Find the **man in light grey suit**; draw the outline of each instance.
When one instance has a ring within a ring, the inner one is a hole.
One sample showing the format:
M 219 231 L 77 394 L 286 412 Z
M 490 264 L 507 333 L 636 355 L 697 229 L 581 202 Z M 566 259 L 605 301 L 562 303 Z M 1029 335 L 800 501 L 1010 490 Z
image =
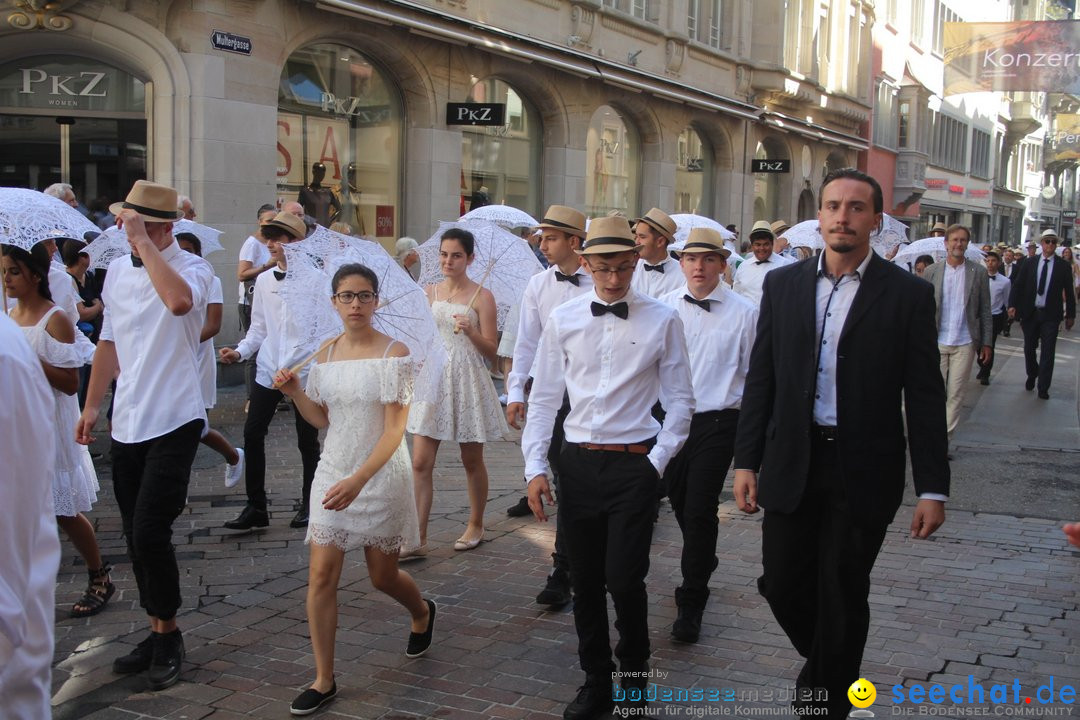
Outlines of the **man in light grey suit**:
M 964 257 L 970 240 L 970 231 L 964 226 L 955 224 L 947 228 L 945 237 L 946 255 L 945 261 L 928 266 L 922 277 L 933 284 L 935 292 L 940 368 L 946 387 L 946 414 L 947 428 L 950 440 L 957 424 L 959 413 L 970 377 L 972 363 L 978 353 L 980 365 L 989 362 L 991 354 L 992 320 L 988 274 L 983 266 Z

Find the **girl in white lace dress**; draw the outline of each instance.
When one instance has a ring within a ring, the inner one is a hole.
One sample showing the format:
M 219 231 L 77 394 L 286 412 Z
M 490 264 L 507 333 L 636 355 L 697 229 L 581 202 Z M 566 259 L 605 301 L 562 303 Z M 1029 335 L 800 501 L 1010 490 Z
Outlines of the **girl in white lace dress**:
M 412 577 L 398 568 L 398 548 L 417 544 L 418 527 L 410 480 L 410 464 L 404 433 L 415 371 L 406 346 L 376 331 L 370 323 L 378 302 L 378 279 L 365 265 L 346 264 L 333 276 L 333 302 L 346 328 L 343 336 L 320 353 L 303 390 L 291 370 L 280 370 L 274 381 L 306 420 L 316 427 L 328 429 L 312 488 L 307 540 L 311 548 L 307 610 L 316 668 L 316 681 L 292 703 L 293 715 L 312 712 L 337 694 L 333 670 L 337 612 L 337 588 L 346 550 L 363 547 L 372 585 L 404 605 L 411 615 L 411 632 L 406 653 L 410 658 L 422 655 L 430 644 L 436 608 L 433 601 L 423 599 Z
M 442 235 L 440 242 L 440 268 L 445 280 L 425 289 L 448 354 L 438 393 L 425 393 L 423 397 L 440 397 L 437 403 L 419 402 L 411 408 L 407 430 L 413 434 L 413 470 L 416 500 L 420 526 L 420 546 L 403 553 L 403 557 L 426 554 L 427 528 L 433 496 L 433 468 L 441 441 L 458 442 L 465 471 L 470 505 L 470 516 L 464 533 L 454 544 L 455 550 L 472 550 L 482 542 L 484 531 L 483 521 L 488 489 L 488 476 L 483 456 L 484 442 L 503 438 L 507 430 L 504 414 L 484 359 L 496 363 L 496 304 L 491 292 L 469 279 L 465 271 L 474 258 L 474 238 L 468 231 L 452 227 Z
M 111 569 L 102 559 L 93 526 L 83 513 L 89 511 L 97 498 L 98 481 L 88 448 L 75 442 L 74 429 L 80 414 L 77 397 L 78 371 L 88 360 L 83 349 L 75 343 L 75 327 L 62 309 L 52 303 L 48 282 L 49 257 L 43 246 L 39 243 L 29 251 L 3 245 L 3 280 L 8 297 L 18 301 L 10 313 L 10 318 L 23 329 L 28 342 L 40 359 L 42 368 L 53 392 L 55 404 L 55 427 L 40 429 L 54 434 L 56 447 L 53 496 L 57 521 L 82 557 L 88 569 L 89 583 L 84 595 L 72 607 L 71 616 L 84 617 L 100 612 L 116 591 L 109 574 Z

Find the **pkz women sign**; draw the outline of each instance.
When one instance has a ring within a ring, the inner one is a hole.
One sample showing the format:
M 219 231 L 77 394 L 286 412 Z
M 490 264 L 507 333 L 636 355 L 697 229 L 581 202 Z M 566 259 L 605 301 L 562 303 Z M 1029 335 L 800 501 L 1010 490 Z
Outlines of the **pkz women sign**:
M 142 81 L 116 68 L 84 58 L 68 56 L 30 58 L 0 65 L 0 109 L 13 110 L 97 111 L 144 113 L 144 89 Z
M 1053 88 L 1060 93 L 1080 93 L 1080 20 L 1060 21 L 1033 21 L 986 23 L 946 23 L 944 32 L 945 94 L 988 91 L 1037 91 Z

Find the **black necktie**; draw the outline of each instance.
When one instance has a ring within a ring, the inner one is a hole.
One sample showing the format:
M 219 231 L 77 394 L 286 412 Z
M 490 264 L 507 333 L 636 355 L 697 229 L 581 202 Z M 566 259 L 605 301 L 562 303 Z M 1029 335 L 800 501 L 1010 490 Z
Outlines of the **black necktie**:
M 591 312 L 594 317 L 599 317 L 606 313 L 609 313 L 621 319 L 627 319 L 628 315 L 628 304 L 625 302 L 621 302 L 611 305 L 606 305 L 596 302 L 591 302 Z
M 662 274 L 666 273 L 665 272 L 665 264 L 651 265 L 645 263 L 644 267 L 646 271 L 656 271 Z
M 136 268 L 140 268 L 144 266 L 142 259 L 131 254 L 131 260 L 132 266 Z
M 1050 259 L 1048 257 L 1044 262 L 1041 272 L 1037 288 L 1037 295 L 1044 295 L 1046 288 L 1047 272 Z
M 279 271 L 274 269 L 273 273 L 275 277 L 278 281 L 283 281 L 286 277 L 286 272 Z
M 580 288 L 580 277 L 576 274 L 567 275 L 556 270 L 555 275 L 557 282 L 568 282 Z
M 699 300 L 688 294 L 687 294 L 682 298 L 686 301 L 692 304 L 699 306 L 707 312 L 711 311 L 711 300 L 707 298 Z

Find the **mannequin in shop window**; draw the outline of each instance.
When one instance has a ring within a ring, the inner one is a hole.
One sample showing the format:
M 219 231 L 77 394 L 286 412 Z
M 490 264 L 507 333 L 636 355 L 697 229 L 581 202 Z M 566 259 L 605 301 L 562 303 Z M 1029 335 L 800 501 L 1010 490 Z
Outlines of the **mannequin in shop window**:
M 347 166 L 345 176 L 340 190 L 335 191 L 340 207 L 344 207 L 339 219 L 350 224 L 356 231 L 357 236 L 366 236 L 366 229 L 361 206 L 361 192 L 358 179 L 358 170 L 355 162 L 350 162 Z
M 311 167 L 312 179 L 308 186 L 301 188 L 298 196 L 298 200 L 304 208 L 306 214 L 315 218 L 319 224 L 327 227 L 335 220 L 341 212 L 341 204 L 330 188 L 325 187 L 321 184 L 326 172 L 325 164 L 316 161 Z
M 488 188 L 483 185 L 483 177 L 480 175 L 473 175 L 471 179 L 472 181 L 472 190 L 470 200 L 470 211 L 474 210 L 480 207 L 486 206 L 491 204 Z

